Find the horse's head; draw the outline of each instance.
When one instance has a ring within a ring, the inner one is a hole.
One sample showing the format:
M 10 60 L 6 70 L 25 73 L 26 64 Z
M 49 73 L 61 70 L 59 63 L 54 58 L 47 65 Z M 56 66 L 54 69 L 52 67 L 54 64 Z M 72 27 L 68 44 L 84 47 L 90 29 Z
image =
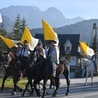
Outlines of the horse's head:
M 4 63 L 5 67 L 9 66 L 13 59 L 15 59 L 15 57 L 13 53 L 11 52 L 10 52 L 6 54 L 5 57 Z
M 3 65 L 5 62 L 5 58 L 8 53 L 7 51 L 0 51 L 0 65 Z

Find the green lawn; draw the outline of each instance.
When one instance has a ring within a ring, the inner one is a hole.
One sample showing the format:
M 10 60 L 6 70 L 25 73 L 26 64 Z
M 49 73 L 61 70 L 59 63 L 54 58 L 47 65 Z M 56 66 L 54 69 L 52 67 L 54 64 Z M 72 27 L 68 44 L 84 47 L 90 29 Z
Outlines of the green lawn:
M 13 88 L 13 82 L 12 78 L 8 78 L 5 82 L 5 88 Z M 27 83 L 27 79 L 25 78 L 24 78 L 20 79 L 20 81 L 18 82 L 18 86 L 22 88 L 24 88 L 26 83 Z M 0 86 L 1 88 L 3 78 L 0 78 Z

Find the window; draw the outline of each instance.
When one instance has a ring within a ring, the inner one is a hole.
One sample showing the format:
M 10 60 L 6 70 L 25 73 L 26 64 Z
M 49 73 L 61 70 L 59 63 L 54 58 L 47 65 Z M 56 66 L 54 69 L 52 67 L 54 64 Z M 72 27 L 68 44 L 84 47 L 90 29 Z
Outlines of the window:
M 70 54 L 70 47 L 68 45 L 65 50 L 65 54 Z
M 71 48 L 72 50 L 72 45 L 69 39 L 65 42 L 64 46 L 65 50 L 65 54 L 70 54 Z

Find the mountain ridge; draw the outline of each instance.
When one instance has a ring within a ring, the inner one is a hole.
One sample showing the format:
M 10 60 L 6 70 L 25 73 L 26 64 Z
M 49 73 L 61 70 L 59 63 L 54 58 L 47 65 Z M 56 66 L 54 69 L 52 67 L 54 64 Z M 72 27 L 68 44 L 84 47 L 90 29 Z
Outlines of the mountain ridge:
M 12 24 L 14 24 L 14 22 L 18 14 L 19 14 L 21 18 L 25 18 L 29 28 L 31 29 L 33 28 L 37 28 L 42 27 L 42 25 L 41 20 L 44 19 L 53 27 L 61 27 L 66 25 L 73 24 L 77 22 L 83 21 L 84 19 L 80 17 L 80 20 L 78 17 L 78 20 L 73 18 L 73 19 L 66 18 L 61 12 L 60 10 L 54 7 L 51 7 L 44 11 L 41 11 L 38 7 L 32 6 L 11 6 L 9 7 L 0 9 L 0 12 L 2 16 L 8 17 L 11 22 L 12 20 Z

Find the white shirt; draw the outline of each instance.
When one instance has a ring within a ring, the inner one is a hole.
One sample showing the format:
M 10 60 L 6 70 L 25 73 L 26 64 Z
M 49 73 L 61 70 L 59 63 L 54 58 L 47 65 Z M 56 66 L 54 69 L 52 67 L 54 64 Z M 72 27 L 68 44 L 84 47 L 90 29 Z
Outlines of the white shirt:
M 24 47 L 22 49 L 22 55 L 26 57 L 29 57 L 30 53 L 30 50 L 28 46 Z

